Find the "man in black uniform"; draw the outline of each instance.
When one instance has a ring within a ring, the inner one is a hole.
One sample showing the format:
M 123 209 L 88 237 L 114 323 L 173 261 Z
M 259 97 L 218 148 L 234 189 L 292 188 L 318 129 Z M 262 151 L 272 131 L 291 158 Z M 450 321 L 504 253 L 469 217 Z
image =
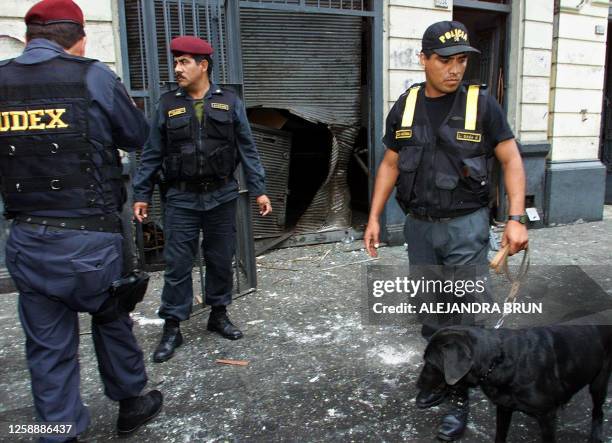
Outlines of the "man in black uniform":
M 129 434 L 158 413 L 162 405 L 162 396 L 159 390 L 140 395 L 147 382 L 142 352 L 132 332 L 132 321 L 117 297 L 111 296 L 111 283 L 119 281 L 122 271 L 122 236 L 118 214 L 124 202 L 118 146 L 136 149 L 144 144 L 148 129 L 143 115 L 134 105 L 117 76 L 102 63 L 83 57 L 86 42 L 82 10 L 71 0 L 43 0 L 32 7 L 25 16 L 27 46 L 21 56 L 0 63 L 0 168 L 2 196 L 6 215 L 14 220 L 6 247 L 7 267 L 19 291 L 19 315 L 26 337 L 26 351 L 36 412 L 42 423 L 59 422 L 72 423 L 77 436 L 87 428 L 91 416 L 81 398 L 78 354 L 79 334 L 78 311 L 92 314 L 92 335 L 105 394 L 120 404 L 117 426 L 119 434 Z M 69 437 L 64 435 L 44 441 L 62 441 Z
M 172 357 L 175 349 L 183 343 L 179 323 L 190 318 L 193 296 L 191 271 L 198 246 L 199 232 L 203 231 L 203 254 L 206 264 L 205 303 L 213 308 L 206 327 L 231 340 L 242 338 L 242 333 L 228 318 L 226 308 L 232 301 L 233 279 L 232 260 L 235 252 L 236 234 L 235 221 L 238 186 L 233 174 L 239 161 L 243 164 L 249 192 L 255 196 L 262 215 L 267 215 L 272 209 L 269 198 L 265 195 L 264 172 L 251 133 L 244 106 L 236 94 L 211 82 L 212 62 L 210 56 L 214 50 L 207 41 L 192 36 L 173 38 L 170 48 L 174 56 L 176 78 L 180 88 L 164 94 L 161 98 L 134 183 L 134 215 L 141 222 L 146 219 L 156 174 L 161 168 L 167 187 L 164 224 L 165 236 L 164 258 L 166 262 L 165 279 L 159 316 L 165 320 L 162 338 L 153 355 L 153 362 L 163 362 Z
M 398 99 L 387 117 L 384 141 L 387 148 L 377 174 L 368 225 L 363 239 L 370 256 L 376 256 L 380 231 L 379 218 L 393 189 L 397 184 L 397 199 L 407 214 L 404 231 L 411 266 L 441 266 L 457 275 L 461 267 L 487 267 L 489 227 L 489 166 L 494 155 L 501 162 L 509 201 L 509 217 L 502 240 L 502 245 L 510 244 L 510 255 L 528 246 L 524 210 L 525 177 L 521 158 L 513 134 L 499 105 L 480 85 L 462 84 L 469 52 L 479 52 L 470 46 L 467 31 L 464 24 L 454 21 L 434 23 L 424 32 L 420 61 L 425 71 L 426 83 L 413 86 Z M 459 438 L 465 430 L 469 408 L 467 391 L 452 390 L 438 393 L 430 398 L 417 397 L 417 407 L 429 407 L 439 403 L 449 394 L 452 406 L 438 430 L 438 437 L 447 441 Z M 422 327 L 423 336 L 428 340 L 441 325 L 427 320 Z M 465 319 L 458 316 L 447 318 L 443 325 L 465 323 Z

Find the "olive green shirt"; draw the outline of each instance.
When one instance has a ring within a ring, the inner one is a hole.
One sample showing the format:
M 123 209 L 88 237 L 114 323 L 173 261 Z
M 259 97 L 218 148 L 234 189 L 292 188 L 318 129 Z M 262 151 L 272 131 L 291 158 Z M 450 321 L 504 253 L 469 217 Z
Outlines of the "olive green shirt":
M 198 100 L 193 103 L 195 113 L 197 118 L 201 125 L 204 111 L 204 100 L 202 99 L 203 100 Z

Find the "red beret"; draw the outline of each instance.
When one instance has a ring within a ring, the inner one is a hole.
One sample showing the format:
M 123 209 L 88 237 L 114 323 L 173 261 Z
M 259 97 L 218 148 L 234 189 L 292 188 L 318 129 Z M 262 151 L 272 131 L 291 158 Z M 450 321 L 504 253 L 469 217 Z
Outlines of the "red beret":
M 25 17 L 25 24 L 36 24 L 45 25 L 57 23 L 74 23 L 84 25 L 84 17 L 81 9 L 73 0 L 42 0 L 30 8 Z
M 197 37 L 191 36 L 180 36 L 173 39 L 170 44 L 170 49 L 172 53 L 176 55 L 177 53 L 181 54 L 200 55 L 209 55 L 213 53 L 213 47 L 206 41 Z

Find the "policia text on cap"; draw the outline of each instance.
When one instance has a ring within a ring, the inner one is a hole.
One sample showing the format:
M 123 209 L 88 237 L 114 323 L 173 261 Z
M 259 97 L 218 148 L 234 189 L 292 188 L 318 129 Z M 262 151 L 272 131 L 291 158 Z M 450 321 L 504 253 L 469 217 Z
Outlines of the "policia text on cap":
M 511 130 L 499 105 L 480 85 L 469 85 L 462 83 L 468 60 L 468 52 L 479 52 L 470 45 L 467 30 L 463 24 L 455 21 L 434 23 L 424 33 L 420 58 L 426 77 L 425 83 L 414 85 L 401 95 L 388 114 L 384 142 L 387 149 L 377 172 L 368 225 L 363 239 L 370 256 L 376 256 L 380 230 L 379 218 L 392 191 L 396 185 L 398 202 L 407 214 L 404 230 L 410 265 L 424 268 L 429 267 L 487 266 L 489 222 L 489 166 L 494 155 L 501 164 L 508 196 L 510 218 L 503 233 L 502 245 L 509 244 L 511 255 L 526 247 L 528 239 L 524 218 L 525 177 L 521 157 Z M 465 429 L 468 411 L 468 393 L 452 391 L 449 396 L 452 406 L 438 430 L 438 437 L 448 441 L 458 438 Z M 422 335 L 427 339 L 441 326 L 466 322 L 459 316 L 436 323 L 423 322 Z M 441 391 L 436 398 L 417 398 L 417 405 L 423 407 L 438 404 L 448 395 Z

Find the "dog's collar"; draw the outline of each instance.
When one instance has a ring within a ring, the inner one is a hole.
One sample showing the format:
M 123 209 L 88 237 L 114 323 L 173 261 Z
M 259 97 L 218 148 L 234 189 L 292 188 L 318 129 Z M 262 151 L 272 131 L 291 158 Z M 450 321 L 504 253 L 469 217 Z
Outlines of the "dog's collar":
M 503 354 L 502 354 L 493 359 L 487 371 L 483 376 L 479 377 L 479 382 L 481 383 L 487 380 L 490 375 L 495 368 L 503 359 Z

